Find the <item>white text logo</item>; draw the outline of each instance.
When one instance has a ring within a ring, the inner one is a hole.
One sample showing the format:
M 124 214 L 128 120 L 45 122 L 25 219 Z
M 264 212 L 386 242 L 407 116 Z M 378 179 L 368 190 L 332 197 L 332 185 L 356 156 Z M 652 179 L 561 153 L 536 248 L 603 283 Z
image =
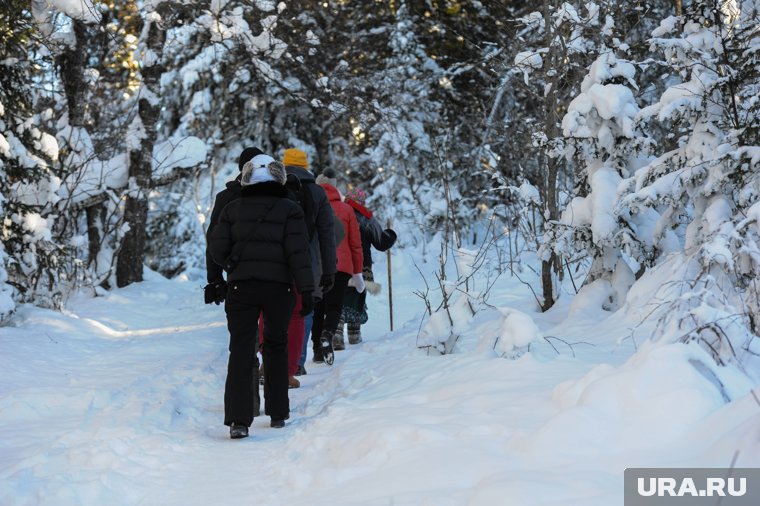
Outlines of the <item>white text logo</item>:
M 746 478 L 706 478 L 704 488 L 699 488 L 693 478 L 685 478 L 679 482 L 677 479 L 665 477 L 655 478 L 645 478 L 639 477 L 637 488 L 639 495 L 646 497 L 659 496 L 683 497 L 687 496 L 698 497 L 732 496 L 736 497 L 746 495 Z

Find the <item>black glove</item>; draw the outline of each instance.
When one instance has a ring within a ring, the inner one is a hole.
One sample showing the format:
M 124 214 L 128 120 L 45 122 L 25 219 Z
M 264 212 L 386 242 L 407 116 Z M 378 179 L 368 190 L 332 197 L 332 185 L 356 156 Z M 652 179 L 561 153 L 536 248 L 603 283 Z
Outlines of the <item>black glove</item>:
M 216 297 L 216 289 L 213 283 L 209 283 L 204 286 L 203 290 L 204 294 L 204 304 L 210 304 L 214 302 Z
M 395 243 L 397 239 L 397 235 L 395 231 L 389 228 L 383 231 L 382 247 L 381 251 L 387 250 L 391 248 Z
M 335 282 L 335 274 L 322 274 L 320 281 L 320 286 L 322 289 L 323 294 L 327 294 L 333 287 Z
M 228 289 L 228 285 L 224 279 L 221 279 L 214 282 L 215 293 L 214 304 L 219 305 L 225 301 L 226 295 Z
M 314 303 L 313 299 L 312 292 L 308 291 L 310 292 L 305 292 L 301 293 L 301 305 L 300 316 L 306 316 L 313 311 L 314 307 Z

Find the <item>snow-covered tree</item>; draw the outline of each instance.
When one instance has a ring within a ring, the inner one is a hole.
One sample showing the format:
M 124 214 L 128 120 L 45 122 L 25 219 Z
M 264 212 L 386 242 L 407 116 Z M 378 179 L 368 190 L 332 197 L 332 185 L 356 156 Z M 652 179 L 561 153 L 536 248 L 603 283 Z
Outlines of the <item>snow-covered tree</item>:
M 79 268 L 83 280 L 96 285 L 108 285 L 114 263 L 114 251 L 118 250 L 123 231 L 121 227 L 120 193 L 127 183 L 124 152 L 124 118 L 129 118 L 136 63 L 132 56 L 136 5 L 134 1 L 113 4 L 51 0 L 32 2 L 32 12 L 36 20 L 39 33 L 45 37 L 45 49 L 55 58 L 55 72 L 45 72 L 43 81 L 48 89 L 43 99 L 47 110 L 46 125 L 54 131 L 61 149 L 53 171 L 61 181 L 56 208 L 58 215 L 53 232 L 57 243 L 66 244 L 69 249 L 69 262 Z
M 640 112 L 639 119 L 644 122 L 657 122 L 669 125 L 671 146 L 622 184 L 624 191 L 617 205 L 620 216 L 631 214 L 658 216 L 638 235 L 661 253 L 673 252 L 682 256 L 690 267 L 679 295 L 669 300 L 673 309 L 663 318 L 667 323 L 664 333 L 668 338 L 697 339 L 708 346 L 719 361 L 732 361 L 753 348 L 757 354 L 758 312 L 759 291 L 756 284 L 760 273 L 760 213 L 759 144 L 760 110 L 757 99 L 760 88 L 760 22 L 760 4 L 756 1 L 701 0 L 689 3 L 682 17 L 668 17 L 653 34 L 652 46 L 662 52 L 660 64 L 670 73 L 669 86 L 655 103 Z
M 58 145 L 54 137 L 40 128 L 45 122 L 44 114 L 36 114 L 34 109 L 36 94 L 32 84 L 39 68 L 32 58 L 34 50 L 40 47 L 32 18 L 24 2 L 5 2 L 0 9 L 0 19 L 15 29 L 0 32 L 0 52 L 5 55 L 0 64 L 0 206 L 3 218 L 0 252 L 0 322 L 13 312 L 17 301 L 34 301 L 50 307 L 58 307 L 61 301 L 60 286 L 66 283 L 65 247 L 54 242 L 52 231 L 56 217 L 53 208 L 58 199 L 56 191 L 61 182 L 50 172 L 51 164 L 58 158 Z
M 390 30 L 388 43 L 392 53 L 387 58 L 382 69 L 368 77 L 367 88 L 371 87 L 373 99 L 355 127 L 355 134 L 362 137 L 366 134 L 371 141 L 367 149 L 364 175 L 358 170 L 358 181 L 374 178 L 376 205 L 387 208 L 391 203 L 396 210 L 395 223 L 413 223 L 425 230 L 429 237 L 443 228 L 444 221 L 452 223 L 461 217 L 455 216 L 456 206 L 446 204 L 460 200 L 459 184 L 464 182 L 455 177 L 454 165 L 449 156 L 448 150 L 453 139 L 446 140 L 440 128 L 441 116 L 440 104 L 434 100 L 433 93 L 444 72 L 428 54 L 414 32 L 414 24 L 407 6 L 403 4 L 396 14 L 396 23 Z
M 610 298 L 606 309 L 617 309 L 634 280 L 634 273 L 652 262 L 652 244 L 639 234 L 652 220 L 651 211 L 642 215 L 617 215 L 615 206 L 619 183 L 646 162 L 645 154 L 652 142 L 636 128 L 635 121 L 639 108 L 634 96 L 637 86 L 635 82 L 635 67 L 630 62 L 617 58 L 611 49 L 602 53 L 591 66 L 581 85 L 580 94 L 571 101 L 562 123 L 563 131 L 580 167 L 579 182 L 575 195 L 564 210 L 558 223 L 552 225 L 550 234 L 555 234 L 552 248 L 560 254 L 571 256 L 588 254 L 593 259 L 586 283 L 602 280 L 606 283 Z
M 138 92 L 138 113 L 129 125 L 126 137 L 129 181 L 124 204 L 124 221 L 127 228 L 118 255 L 116 274 L 117 284 L 119 287 L 143 280 L 143 265 L 145 257 L 146 224 L 148 213 L 148 193 L 152 185 L 154 156 L 160 108 L 160 80 L 164 69 L 162 58 L 166 34 L 166 21 L 164 17 L 168 15 L 167 4 L 159 0 L 146 3 L 143 29 L 138 46 L 143 64 L 140 71 L 141 79 L 141 86 Z
M 185 5 L 181 10 L 171 2 L 167 6 L 174 21 L 168 24 L 163 52 L 163 73 L 160 80 L 161 115 L 158 123 L 157 141 L 176 145 L 194 138 L 193 144 L 205 144 L 206 150 L 194 164 L 186 165 L 184 171 L 167 171 L 167 162 L 161 157 L 155 160 L 158 170 L 167 176 L 162 182 L 158 176 L 153 181 L 164 185 L 151 193 L 146 249 L 150 265 L 171 276 L 188 269 L 196 273 L 203 265 L 204 232 L 215 194 L 238 173 L 236 160 L 243 147 L 253 145 L 272 152 L 271 136 L 276 136 L 280 130 L 276 115 L 286 116 L 293 111 L 280 102 L 289 85 L 277 66 L 288 46 L 280 37 L 278 20 L 284 5 L 277 6 L 269 1 L 254 3 L 233 0 Z
M 558 5 L 548 0 L 544 0 L 540 10 L 533 11 L 519 20 L 524 27 L 518 36 L 528 43 L 514 56 L 514 68 L 523 78 L 524 85 L 528 87 L 527 100 L 535 105 L 529 121 L 524 121 L 528 128 L 524 142 L 530 142 L 530 152 L 535 158 L 531 181 L 539 190 L 543 209 L 539 216 L 545 223 L 556 222 L 560 217 L 560 186 L 568 177 L 565 143 L 560 124 L 582 71 L 601 49 L 600 37 L 608 35 L 614 23 L 608 9 L 595 2 L 585 2 L 582 8 L 574 2 L 563 2 Z M 557 296 L 555 276 L 561 272 L 561 260 L 551 248 L 552 234 L 545 239 L 546 247 L 541 248 L 542 261 L 541 278 L 543 300 L 541 305 L 544 311 L 553 305 Z

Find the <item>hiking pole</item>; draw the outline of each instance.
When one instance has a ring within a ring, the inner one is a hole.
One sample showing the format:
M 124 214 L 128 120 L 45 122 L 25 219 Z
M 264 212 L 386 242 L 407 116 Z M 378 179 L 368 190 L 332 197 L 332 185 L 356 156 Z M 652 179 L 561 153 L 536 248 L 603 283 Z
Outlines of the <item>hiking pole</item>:
M 393 312 L 392 289 L 392 280 L 391 257 L 391 251 L 390 247 L 387 251 L 388 282 L 389 305 L 390 325 L 390 331 L 393 332 Z M 391 229 L 391 222 L 390 217 L 387 221 L 387 228 Z

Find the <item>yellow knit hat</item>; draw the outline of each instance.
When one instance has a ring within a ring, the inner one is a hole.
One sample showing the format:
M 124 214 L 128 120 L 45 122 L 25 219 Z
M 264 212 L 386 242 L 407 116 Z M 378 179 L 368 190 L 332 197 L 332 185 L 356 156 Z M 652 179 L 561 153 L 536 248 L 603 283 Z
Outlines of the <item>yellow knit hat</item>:
M 297 166 L 302 167 L 308 169 L 309 166 L 306 153 L 298 149 L 293 148 L 285 150 L 284 155 L 282 161 L 283 165 L 288 166 Z

